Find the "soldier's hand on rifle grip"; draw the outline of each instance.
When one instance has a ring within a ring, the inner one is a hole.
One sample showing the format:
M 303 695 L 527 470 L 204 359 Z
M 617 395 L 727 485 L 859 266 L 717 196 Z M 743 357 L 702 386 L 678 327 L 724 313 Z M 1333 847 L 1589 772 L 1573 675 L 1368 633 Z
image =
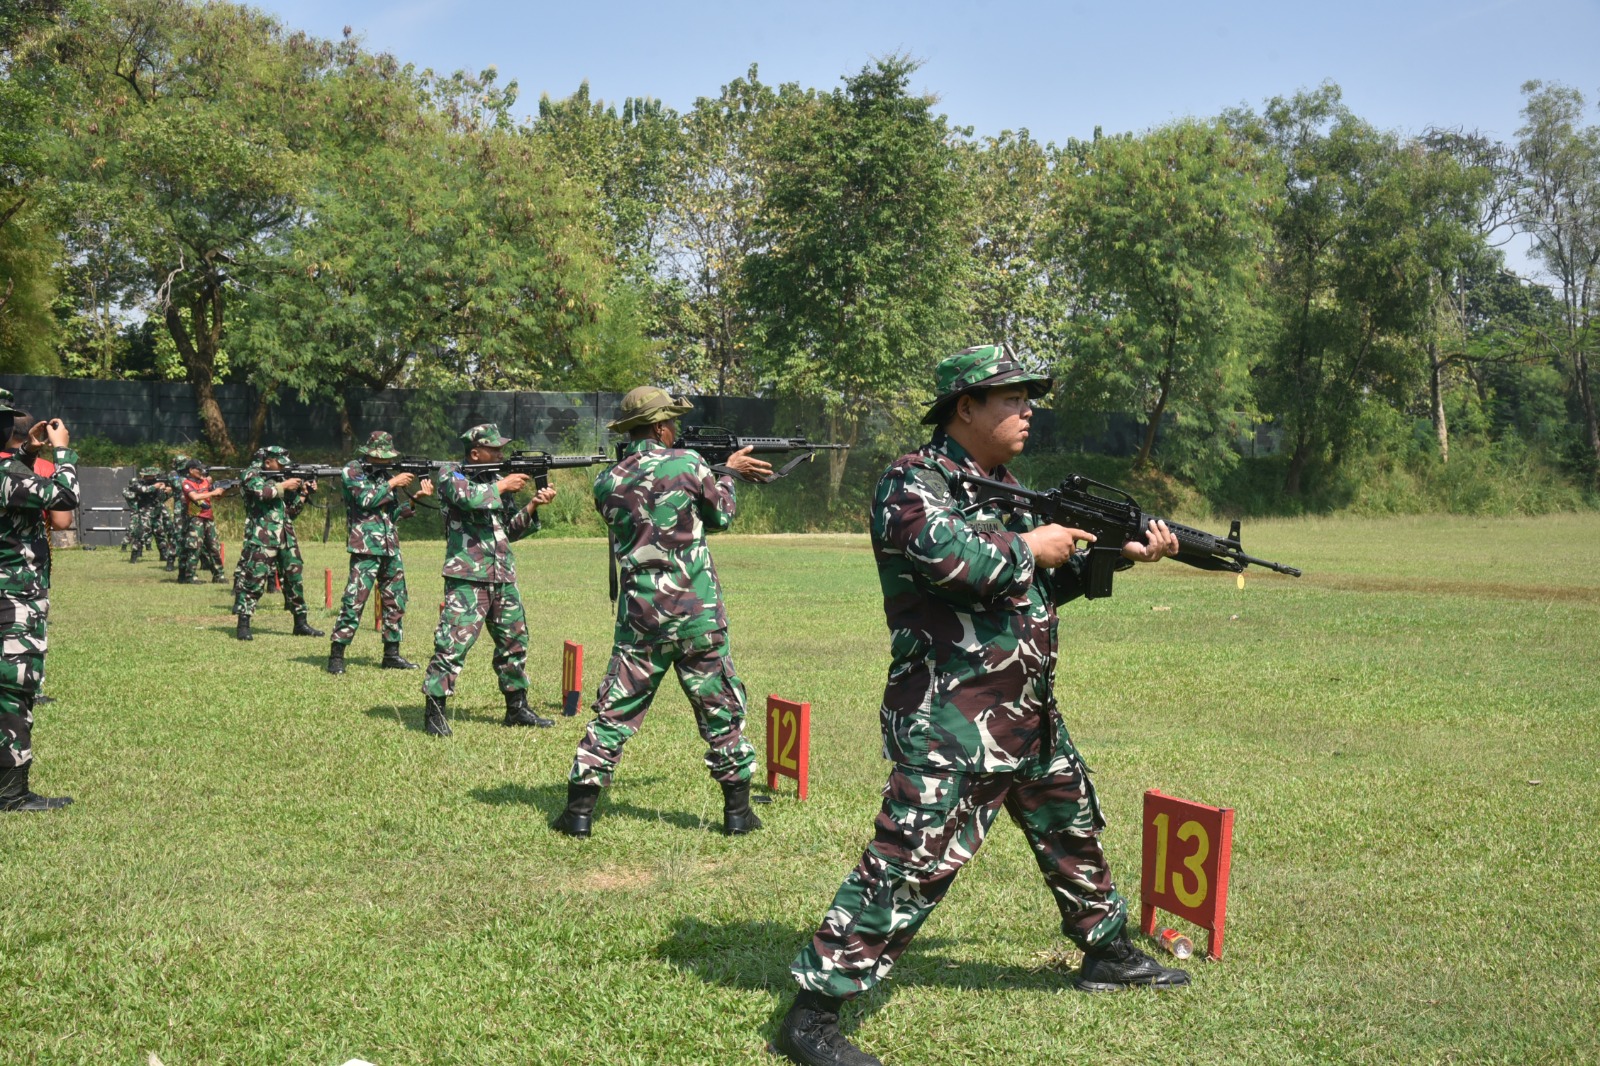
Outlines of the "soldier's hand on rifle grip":
M 531 511 L 548 504 L 553 501 L 558 491 L 552 486 L 548 486 L 538 490 L 531 499 L 529 505 Z
M 754 481 L 768 481 L 772 474 L 771 464 L 755 458 L 750 454 L 754 449 L 747 447 L 732 454 L 724 465 L 741 476 Z
M 498 492 L 503 495 L 516 493 L 522 490 L 530 480 L 530 475 L 523 473 L 514 473 L 501 478 L 497 483 Z
M 431 496 L 434 492 L 434 486 L 432 481 L 428 479 L 423 479 L 418 488 L 413 495 L 416 498 Z M 412 476 L 408 474 L 407 477 Z
M 289 478 L 282 481 L 279 485 L 284 492 L 290 492 L 295 491 L 301 488 L 303 484 L 302 478 Z
M 414 474 L 407 472 L 401 472 L 388 479 L 388 484 L 391 489 L 403 489 L 409 487 L 415 479 Z M 420 489 L 418 495 L 422 494 Z
M 1146 529 L 1146 538 L 1144 542 L 1130 541 L 1123 546 L 1122 554 L 1126 558 L 1136 562 L 1154 562 L 1166 557 L 1177 555 L 1180 549 L 1178 538 L 1168 527 L 1164 520 L 1157 519 L 1149 524 Z
M 1033 553 L 1037 565 L 1048 569 L 1062 566 L 1077 549 L 1077 542 L 1081 540 L 1094 543 L 1097 537 L 1083 530 L 1056 524 L 1046 524 L 1019 535 Z

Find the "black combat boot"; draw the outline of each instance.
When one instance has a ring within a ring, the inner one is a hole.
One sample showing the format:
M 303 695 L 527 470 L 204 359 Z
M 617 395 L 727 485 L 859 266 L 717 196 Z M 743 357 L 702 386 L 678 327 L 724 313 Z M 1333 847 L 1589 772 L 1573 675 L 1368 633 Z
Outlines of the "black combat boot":
M 125 540 L 120 546 L 119 550 L 125 552 L 129 550 L 129 545 Z
M 174 572 L 176 569 L 176 561 L 174 557 L 169 556 L 166 560 L 166 572 Z
M 1113 940 L 1086 950 L 1083 965 L 1075 979 L 1077 989 L 1089 992 L 1117 991 L 1128 988 L 1141 987 L 1164 990 L 1187 985 L 1191 979 L 1185 970 L 1166 968 L 1135 947 L 1124 930 Z
M 43 797 L 32 792 L 28 786 L 31 762 L 20 767 L 0 769 L 0 811 L 40 812 L 60 809 L 74 802 L 72 797 Z
M 330 650 L 326 670 L 330 675 L 341 675 L 345 673 L 344 655 L 346 646 L 334 640 L 330 645 Z
M 509 726 L 549 727 L 554 725 L 553 719 L 539 715 L 529 707 L 525 691 L 518 691 L 505 694 L 506 713 L 503 724 Z
M 431 735 L 443 737 L 447 737 L 453 734 L 447 719 L 447 697 L 437 697 L 427 694 L 425 710 L 424 731 Z
M 251 616 L 247 615 L 239 615 L 236 626 L 236 639 L 243 641 L 249 641 L 253 640 L 253 635 L 251 631 Z
M 601 789 L 598 785 L 580 784 L 569 781 L 567 806 L 551 825 L 551 829 L 576 838 L 587 838 L 591 836 L 593 814 Z
M 216 584 L 226 583 L 221 571 L 212 571 L 211 579 L 211 583 Z
M 54 697 L 41 693 L 37 693 L 33 698 L 33 702 L 35 706 L 47 705 L 57 702 Z
M 129 554 L 129 564 L 139 563 L 142 553 L 142 549 L 138 547 L 134 547 Z
M 380 668 L 384 669 L 405 670 L 417 669 L 417 665 L 407 660 L 400 655 L 400 642 L 385 642 L 383 656 L 380 662 Z
M 177 584 L 184 585 L 197 583 L 194 577 L 186 577 L 180 576 L 176 581 Z
M 724 794 L 724 835 L 730 836 L 743 835 L 762 827 L 762 823 L 751 809 L 749 795 L 750 786 L 748 781 L 742 782 L 722 782 L 721 786 Z
M 308 622 L 306 614 L 302 613 L 294 615 L 294 626 L 291 635 L 300 636 L 320 637 L 324 635 L 324 631 L 312 627 Z
M 793 1062 L 810 1066 L 882 1066 L 879 1059 L 863 1052 L 848 1040 L 838 1029 L 838 1012 L 844 1001 L 802 989 L 782 1022 L 773 1049 Z

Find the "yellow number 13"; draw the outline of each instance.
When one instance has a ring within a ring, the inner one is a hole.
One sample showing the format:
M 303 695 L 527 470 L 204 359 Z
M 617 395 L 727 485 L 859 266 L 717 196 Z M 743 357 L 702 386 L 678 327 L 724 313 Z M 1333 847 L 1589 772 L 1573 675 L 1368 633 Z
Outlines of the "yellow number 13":
M 1209 854 L 1210 843 L 1208 835 L 1201 824 L 1193 820 L 1182 823 L 1177 833 L 1178 840 L 1195 841 L 1193 853 L 1183 859 L 1183 864 L 1193 874 L 1194 886 L 1192 891 L 1187 888 L 1182 872 L 1174 870 L 1171 875 L 1173 895 L 1186 906 L 1197 907 L 1206 899 L 1209 887 L 1203 865 Z M 1158 835 L 1156 845 L 1155 870 L 1155 890 L 1158 895 L 1166 893 L 1169 825 L 1169 814 L 1161 813 L 1153 819 Z

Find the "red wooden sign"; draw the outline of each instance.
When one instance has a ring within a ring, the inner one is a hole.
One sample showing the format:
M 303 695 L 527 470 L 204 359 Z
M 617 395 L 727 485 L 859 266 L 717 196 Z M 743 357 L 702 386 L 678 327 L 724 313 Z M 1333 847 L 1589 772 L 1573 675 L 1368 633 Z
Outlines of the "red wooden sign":
M 583 649 L 581 644 L 568 640 L 563 643 L 562 699 L 564 716 L 575 716 L 578 710 L 582 685 L 582 667 Z
M 785 700 L 769 695 L 767 703 L 768 726 L 767 731 L 767 784 L 769 789 L 776 789 L 778 775 L 793 777 L 798 782 L 798 799 L 806 800 L 808 793 L 810 712 L 810 703 Z
M 333 607 L 332 590 L 332 572 L 331 568 L 325 568 L 325 606 L 330 609 Z
M 1229 873 L 1234 811 L 1167 796 L 1152 788 L 1145 793 L 1141 911 L 1142 931 L 1152 936 L 1156 928 L 1157 907 L 1190 921 L 1209 932 L 1207 955 L 1214 960 L 1221 959 Z

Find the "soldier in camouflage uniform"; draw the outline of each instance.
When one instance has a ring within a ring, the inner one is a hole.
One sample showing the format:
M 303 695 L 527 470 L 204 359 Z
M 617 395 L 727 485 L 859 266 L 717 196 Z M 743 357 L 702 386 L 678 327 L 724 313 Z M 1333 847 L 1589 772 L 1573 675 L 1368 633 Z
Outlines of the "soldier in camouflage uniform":
M 531 481 L 527 474 L 469 476 L 458 464 L 444 464 L 435 478 L 445 524 L 446 556 L 444 565 L 445 597 L 436 634 L 434 652 L 424 676 L 425 730 L 434 736 L 451 736 L 446 707 L 468 652 L 486 623 L 495 646 L 494 666 L 506 706 L 504 725 L 549 727 L 555 722 L 530 710 L 526 696 L 528 681 L 525 670 L 527 635 L 525 614 L 517 584 L 511 543 L 539 530 L 538 509 L 556 498 L 553 486 L 537 491 L 526 506 L 518 506 L 513 497 Z M 468 463 L 496 463 L 509 442 L 492 423 L 472 427 L 461 435 Z
M 403 472 L 386 477 L 384 468 L 399 456 L 390 433 L 374 430 L 357 458 L 345 466 L 341 480 L 342 495 L 347 509 L 349 574 L 331 641 L 327 671 L 331 674 L 345 673 L 344 652 L 357 633 L 364 608 L 375 585 L 379 588 L 382 617 L 384 651 L 380 669 L 415 669 L 416 665 L 400 656 L 407 591 L 396 521 L 414 516 L 416 509 L 399 495 L 415 481 L 414 474 Z M 432 481 L 424 480 L 414 495 L 425 498 L 434 492 Z
M 1054 701 L 1058 606 L 1081 595 L 1086 555 L 1075 547 L 1090 535 L 978 502 L 960 472 L 1016 483 L 1004 466 L 1026 444 L 1032 399 L 1048 393 L 1050 380 L 1020 365 L 998 346 L 982 346 L 953 355 L 938 366 L 938 398 L 923 421 L 939 427 L 929 444 L 891 464 L 877 487 L 871 513 L 871 535 L 891 638 L 891 659 L 881 712 L 885 754 L 893 762 L 873 840 L 836 895 L 814 937 L 790 966 L 802 990 L 782 1023 L 776 1047 L 794 1062 L 843 1066 L 879 1063 L 850 1044 L 837 1028 L 839 1007 L 883 979 L 981 843 L 1002 807 L 1022 830 L 1062 917 L 1062 930 L 1086 955 L 1077 987 L 1094 991 L 1136 986 L 1162 988 L 1186 984 L 1187 973 L 1164 968 L 1132 946 L 1125 932 L 1126 906 L 1113 884 L 1100 841 L 1104 823 L 1085 764 L 1074 747 Z M 1123 545 L 1124 566 L 1177 554 L 1176 537 L 1160 522 L 1143 541 Z
M 211 583 L 223 583 L 220 539 L 215 528 L 212 500 L 224 494 L 225 490 L 214 486 L 201 461 L 192 457 L 181 457 L 186 475 L 182 483 L 183 533 L 180 548 L 177 584 L 195 584 L 195 574 L 202 565 L 211 572 Z
M 122 493 L 130 512 L 129 524 L 123 545 L 131 549 L 129 563 L 138 563 L 146 545 L 154 538 L 157 512 L 162 507 L 161 490 L 158 481 L 161 472 L 152 466 L 139 469 Z
M 266 589 L 269 577 L 277 573 L 286 606 L 294 618 L 293 636 L 322 636 L 323 632 L 309 625 L 303 587 L 303 564 L 292 523 L 316 488 L 316 482 L 295 477 L 276 479 L 265 476 L 265 472 L 282 470 L 291 462 L 285 449 L 271 445 L 256 452 L 256 463 L 241 474 L 240 488 L 247 512 L 237 574 L 234 612 L 237 616 L 236 637 L 242 641 L 254 640 L 250 625 L 257 603 Z
M 182 514 L 182 479 L 171 472 L 156 468 L 158 492 L 154 514 L 153 530 L 160 557 L 165 563 L 167 572 L 175 571 L 178 557 L 178 523 L 173 514 L 173 506 Z
M 638 731 L 668 668 L 674 668 L 708 748 L 704 763 L 724 793 L 724 833 L 738 836 L 762 826 L 748 804 L 753 750 L 742 734 L 747 701 L 729 654 L 726 613 L 705 533 L 728 529 L 737 508 L 732 476 L 715 473 L 696 452 L 675 448 L 677 418 L 693 408 L 648 385 L 625 395 L 619 418 L 607 427 L 631 435 L 616 464 L 597 477 L 594 504 L 608 525 L 610 546 L 619 572 L 620 591 L 611 662 L 596 694 L 595 715 L 579 744 L 570 776 L 567 807 L 551 827 L 574 837 L 589 837 L 599 790 L 609 785 L 626 741 Z M 756 481 L 770 476 L 771 466 L 742 450 L 728 459 L 727 469 Z
M 0 476 L 0 811 L 46 811 L 70 805 L 71 797 L 42 797 L 30 791 L 33 709 L 43 675 L 50 580 L 49 514 L 75 510 L 79 501 L 75 453 L 69 447 L 69 432 L 58 419 L 34 425 L 22 453 L 7 453 Z M 10 440 L 18 411 L 7 392 L 0 404 L 1 439 Z M 48 461 L 50 474 L 35 473 L 34 460 Z

